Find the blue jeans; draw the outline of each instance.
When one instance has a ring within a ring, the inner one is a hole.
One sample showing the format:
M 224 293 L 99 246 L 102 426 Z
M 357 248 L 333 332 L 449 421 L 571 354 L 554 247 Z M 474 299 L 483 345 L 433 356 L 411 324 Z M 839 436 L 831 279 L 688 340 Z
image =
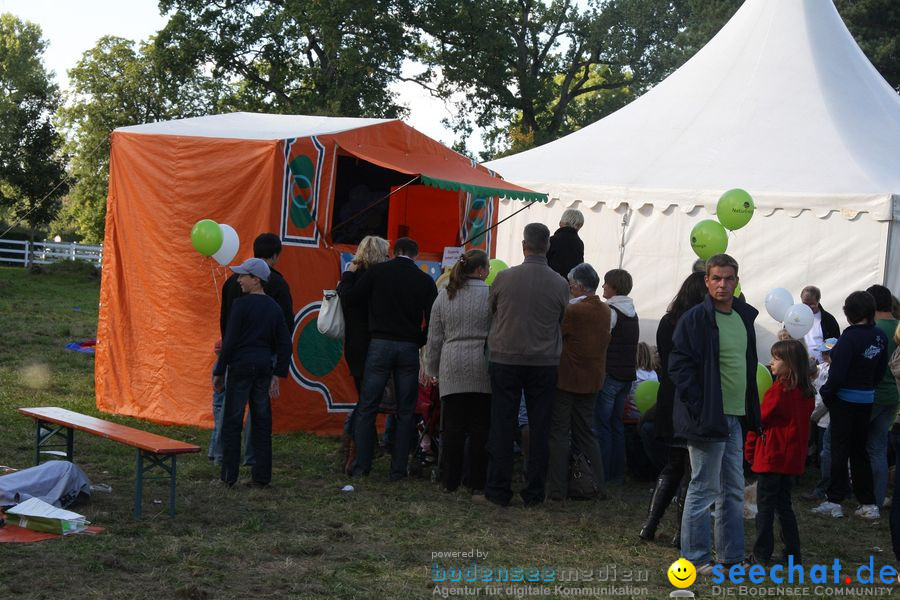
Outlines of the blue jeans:
M 712 562 L 711 542 L 710 538 L 711 528 L 709 509 L 714 506 L 716 554 L 717 561 L 723 564 L 739 563 L 744 557 L 743 495 L 744 488 L 742 440 L 742 433 L 739 417 L 726 416 L 729 429 L 728 437 L 724 440 L 707 442 L 687 441 L 691 467 L 691 479 L 686 496 L 682 521 L 681 542 L 682 556 L 697 566 Z
M 624 426 L 623 419 L 625 402 L 632 383 L 619 380 L 607 374 L 603 387 L 597 397 L 594 410 L 594 430 L 600 449 L 605 474 L 607 482 L 621 482 L 624 478 L 625 456 Z
M 271 482 L 272 428 L 272 419 L 271 406 L 268 392 L 272 377 L 272 366 L 257 366 L 237 369 L 229 367 L 228 374 L 228 384 L 225 391 L 222 419 L 223 456 L 221 476 L 222 480 L 229 484 L 235 483 L 238 478 L 240 455 L 241 430 L 245 406 L 249 404 L 250 420 L 253 424 L 251 443 L 256 452 L 256 460 L 252 467 L 251 474 L 254 482 L 265 485 Z
M 406 476 L 414 429 L 413 416 L 417 394 L 419 363 L 418 347 L 417 343 L 380 339 L 371 339 L 367 354 L 360 399 L 355 411 L 354 436 L 357 449 L 357 456 L 352 469 L 353 476 L 367 475 L 371 469 L 375 439 L 375 418 L 389 377 L 393 374 L 397 407 L 397 426 L 390 470 L 390 480 L 397 480 Z
M 830 422 L 822 434 L 822 449 L 820 453 L 820 464 L 821 478 L 814 490 L 814 494 L 821 499 L 825 499 L 827 490 L 831 481 L 831 427 Z
M 212 407 L 214 419 L 214 427 L 211 436 L 209 445 L 208 456 L 216 465 L 221 465 L 223 456 L 224 448 L 223 439 L 221 435 L 223 418 L 222 418 L 226 392 L 224 388 L 222 392 L 213 392 Z M 252 465 L 255 461 L 251 438 L 252 434 L 251 427 L 251 419 L 248 418 L 244 423 L 243 433 L 244 447 L 244 465 Z M 225 386 L 227 386 L 227 373 L 226 375 Z
M 889 432 L 894 422 L 897 411 L 897 405 L 890 406 L 877 404 L 873 404 L 869 425 L 867 444 L 867 450 L 870 461 L 873 480 L 873 490 L 875 497 L 875 502 L 878 507 L 882 506 L 886 495 L 889 471 L 887 453 L 889 438 Z

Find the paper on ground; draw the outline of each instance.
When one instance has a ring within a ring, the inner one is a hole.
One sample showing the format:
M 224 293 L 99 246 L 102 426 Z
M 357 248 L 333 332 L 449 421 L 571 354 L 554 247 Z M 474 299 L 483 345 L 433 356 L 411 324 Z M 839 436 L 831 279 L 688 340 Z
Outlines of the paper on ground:
M 55 507 L 37 498 L 31 498 L 7 510 L 6 514 L 10 517 L 10 521 L 19 525 L 33 530 L 66 535 L 84 530 L 89 524 L 85 516 L 63 509 Z

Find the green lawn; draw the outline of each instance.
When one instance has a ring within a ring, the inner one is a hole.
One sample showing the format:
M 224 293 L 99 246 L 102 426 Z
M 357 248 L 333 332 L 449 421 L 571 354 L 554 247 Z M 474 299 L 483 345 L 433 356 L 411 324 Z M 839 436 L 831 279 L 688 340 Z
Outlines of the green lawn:
M 349 494 L 340 490 L 348 481 L 337 472 L 338 441 L 300 433 L 275 437 L 273 486 L 270 490 L 222 489 L 217 471 L 204 455 L 210 432 L 186 427 L 169 427 L 98 413 L 93 399 L 93 356 L 64 350 L 64 343 L 94 337 L 97 315 L 98 280 L 81 268 L 31 274 L 19 268 L 0 268 L 0 465 L 25 468 L 33 461 L 33 425 L 14 410 L 22 406 L 61 406 L 201 445 L 204 453 L 179 459 L 178 514 L 174 520 L 166 516 L 166 483 L 150 482 L 145 490 L 144 518 L 132 519 L 134 450 L 89 435 L 76 435 L 76 461 L 93 482 L 111 485 L 112 493 L 95 493 L 90 502 L 74 508 L 106 532 L 37 543 L 0 545 L 0 598 L 431 598 L 443 591 L 465 591 L 466 582 L 434 584 L 433 563 L 450 572 L 476 563 L 479 569 L 554 569 L 578 568 L 593 575 L 594 582 L 501 583 L 497 595 L 536 598 L 572 597 L 589 588 L 618 588 L 618 597 L 666 598 L 673 589 L 664 572 L 680 554 L 665 543 L 639 543 L 636 535 L 645 512 L 651 483 L 629 482 L 604 502 L 574 502 L 558 508 L 498 508 L 474 504 L 465 494 L 442 494 L 427 480 L 387 483 L 387 458 L 378 459 L 372 475 Z M 847 573 L 874 556 L 875 567 L 893 563 L 886 517 L 875 524 L 852 518 L 834 520 L 809 516 L 807 503 L 796 501 L 806 563 L 832 564 L 837 557 Z M 691 589 L 701 598 L 713 593 L 711 581 L 700 577 Z M 468 582 L 469 591 L 480 596 L 494 595 L 492 584 Z M 480 551 L 482 558 L 436 558 L 434 553 Z M 659 538 L 668 540 L 673 524 L 666 519 Z M 625 581 L 628 574 L 646 573 L 646 581 Z M 748 544 L 753 542 L 754 524 L 747 522 Z M 735 587 L 732 594 L 751 594 Z M 810 478 L 797 487 L 806 490 Z

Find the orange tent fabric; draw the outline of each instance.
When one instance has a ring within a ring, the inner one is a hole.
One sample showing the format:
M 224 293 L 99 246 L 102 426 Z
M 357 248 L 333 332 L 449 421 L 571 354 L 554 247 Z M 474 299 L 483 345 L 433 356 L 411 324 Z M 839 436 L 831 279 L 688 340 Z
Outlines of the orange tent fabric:
M 325 434 L 337 433 L 357 395 L 343 358 L 341 342 L 320 335 L 314 326 L 323 289 L 333 289 L 354 246 L 330 245 L 339 157 L 351 154 L 380 167 L 434 181 L 433 196 L 420 191 L 409 198 L 428 197 L 427 202 L 457 202 L 458 223 L 450 223 L 460 244 L 496 222 L 496 198 L 485 193 L 540 199 L 540 195 L 497 178 L 491 172 L 398 121 L 237 113 L 121 128 L 112 133 L 109 189 L 95 367 L 97 406 L 103 411 L 145 418 L 160 423 L 211 427 L 211 372 L 215 358 L 212 346 L 219 337 L 219 292 L 230 271 L 193 250 L 189 236 L 192 225 L 204 217 L 234 227 L 242 241 L 233 265 L 251 256 L 253 239 L 261 232 L 277 232 L 284 245 L 277 267 L 291 286 L 295 311 L 291 373 L 273 407 L 275 431 L 305 430 Z M 440 255 L 424 255 L 423 269 L 437 276 Z M 494 242 L 490 234 L 479 237 L 475 243 L 491 252 Z

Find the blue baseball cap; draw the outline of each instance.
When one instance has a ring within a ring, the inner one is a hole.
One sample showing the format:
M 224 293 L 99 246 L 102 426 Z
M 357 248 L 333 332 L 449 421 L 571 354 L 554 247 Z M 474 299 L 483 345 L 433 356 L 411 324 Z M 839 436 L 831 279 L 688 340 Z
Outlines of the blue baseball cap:
M 230 267 L 233 272 L 239 274 L 247 274 L 255 276 L 263 281 L 267 281 L 270 275 L 270 269 L 267 263 L 263 260 L 259 258 L 249 258 L 240 265 L 235 267 Z

